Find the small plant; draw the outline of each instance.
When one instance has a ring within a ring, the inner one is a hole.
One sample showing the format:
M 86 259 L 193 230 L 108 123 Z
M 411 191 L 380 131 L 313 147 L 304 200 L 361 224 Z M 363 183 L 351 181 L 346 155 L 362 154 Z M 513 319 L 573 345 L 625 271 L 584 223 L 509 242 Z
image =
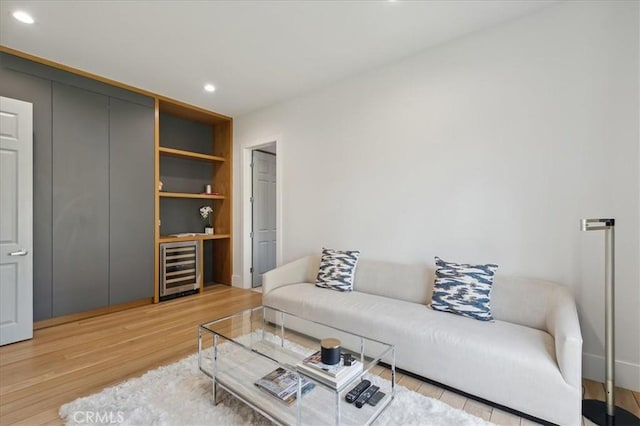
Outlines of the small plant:
M 212 227 L 211 220 L 211 216 L 213 212 L 213 208 L 210 206 L 202 206 L 200 209 L 200 215 L 202 219 L 205 223 L 207 228 L 211 228 Z

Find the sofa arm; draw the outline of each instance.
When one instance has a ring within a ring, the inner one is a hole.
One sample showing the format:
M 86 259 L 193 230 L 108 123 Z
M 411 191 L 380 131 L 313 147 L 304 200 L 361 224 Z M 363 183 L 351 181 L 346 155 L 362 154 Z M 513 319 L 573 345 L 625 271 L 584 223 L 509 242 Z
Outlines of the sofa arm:
M 309 256 L 293 261 L 267 272 L 263 276 L 263 294 L 267 294 L 277 288 L 283 286 L 293 284 L 308 282 L 310 276 L 314 273 L 313 269 L 315 265 L 315 273 L 317 273 L 318 263 L 314 256 Z
M 555 299 L 553 304 L 547 315 L 546 321 L 547 329 L 554 338 L 555 342 L 556 359 L 561 373 L 567 383 L 572 386 L 580 388 L 582 384 L 582 337 L 575 302 L 573 297 L 567 289 L 563 287 L 559 287 L 555 292 Z

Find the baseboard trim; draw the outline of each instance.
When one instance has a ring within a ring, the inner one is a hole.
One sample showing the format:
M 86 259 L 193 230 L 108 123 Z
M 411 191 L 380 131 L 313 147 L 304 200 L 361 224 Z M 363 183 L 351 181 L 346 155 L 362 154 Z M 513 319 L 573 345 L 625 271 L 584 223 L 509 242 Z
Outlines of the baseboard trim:
M 620 360 L 616 360 L 614 367 L 615 369 L 615 381 L 616 386 L 640 393 L 640 365 Z M 583 377 L 592 380 L 603 383 L 605 378 L 605 356 L 583 353 Z
M 244 287 L 243 282 L 242 276 L 237 274 L 233 274 L 235 275 L 232 275 L 232 286 L 235 287 L 242 288 Z
M 153 303 L 153 297 L 150 297 L 120 304 L 96 309 L 73 314 L 66 315 L 39 321 L 33 323 L 33 330 L 38 330 L 76 321 L 82 320 L 129 309 L 141 306 L 148 305 Z

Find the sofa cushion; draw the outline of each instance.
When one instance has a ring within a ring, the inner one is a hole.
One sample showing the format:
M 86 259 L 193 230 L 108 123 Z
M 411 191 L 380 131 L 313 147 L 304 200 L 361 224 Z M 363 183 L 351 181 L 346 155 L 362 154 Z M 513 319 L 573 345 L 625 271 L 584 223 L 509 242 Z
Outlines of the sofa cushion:
M 366 293 L 389 297 L 415 303 L 428 304 L 431 299 L 434 277 L 434 269 L 426 267 L 425 265 L 405 264 L 393 262 L 368 259 L 364 258 L 359 260 L 354 282 L 354 290 Z
M 360 251 L 343 251 L 323 248 L 322 254 L 316 281 L 316 286 L 341 291 L 352 291 L 353 287 L 353 280 L 358 260 L 360 255 Z
M 493 321 L 490 308 L 490 296 L 494 273 L 498 266 L 491 264 L 483 265 L 461 264 L 445 261 L 437 257 L 435 257 L 437 267 L 432 300 L 430 307 L 435 310 L 452 313 L 483 321 Z

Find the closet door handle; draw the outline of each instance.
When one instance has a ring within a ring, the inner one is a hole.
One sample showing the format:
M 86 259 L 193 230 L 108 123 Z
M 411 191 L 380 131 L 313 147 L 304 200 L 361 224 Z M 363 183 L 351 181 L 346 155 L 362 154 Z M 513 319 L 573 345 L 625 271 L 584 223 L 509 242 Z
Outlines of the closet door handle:
M 28 254 L 28 250 L 24 249 L 21 249 L 21 250 L 8 253 L 9 256 L 25 256 Z

